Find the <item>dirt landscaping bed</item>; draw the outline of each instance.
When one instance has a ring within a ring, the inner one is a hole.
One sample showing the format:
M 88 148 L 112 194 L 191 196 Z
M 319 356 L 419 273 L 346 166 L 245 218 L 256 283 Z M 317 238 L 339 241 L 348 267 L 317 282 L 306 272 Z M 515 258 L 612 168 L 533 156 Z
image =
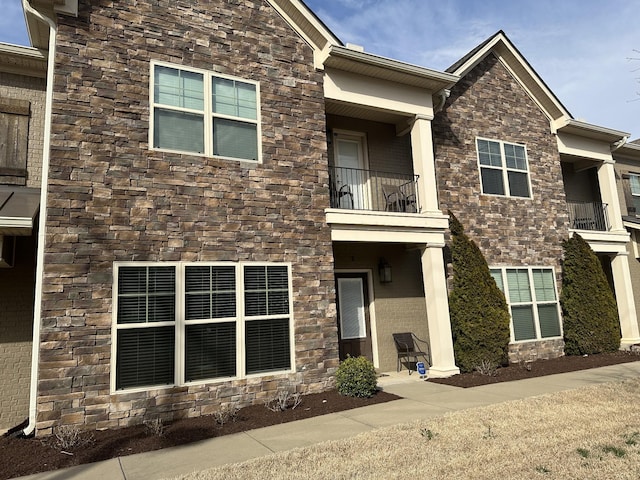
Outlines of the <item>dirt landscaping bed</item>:
M 512 364 L 506 367 L 498 368 L 491 374 L 477 372 L 466 373 L 443 379 L 431 379 L 427 381 L 465 388 L 537 377 L 582 370 L 629 362 L 640 361 L 640 354 L 626 351 L 617 351 L 617 352 L 583 356 L 565 356 L 554 359 L 540 360 L 526 364 Z

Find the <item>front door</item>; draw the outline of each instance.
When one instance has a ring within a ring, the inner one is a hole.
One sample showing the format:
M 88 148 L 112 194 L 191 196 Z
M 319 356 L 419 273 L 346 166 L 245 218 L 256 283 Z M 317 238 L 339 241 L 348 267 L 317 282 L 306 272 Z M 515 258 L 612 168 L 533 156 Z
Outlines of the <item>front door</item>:
M 340 203 L 338 208 L 350 208 L 360 210 L 364 210 L 369 209 L 369 201 L 367 185 L 368 181 L 368 173 L 366 166 L 364 136 L 336 133 L 334 137 L 336 173 L 336 187 L 342 194 L 339 199 Z
M 371 331 L 369 315 L 369 302 L 367 273 L 340 273 L 336 275 L 338 315 L 339 345 L 340 360 L 344 360 L 348 356 L 356 357 L 364 356 L 373 362 L 372 350 Z

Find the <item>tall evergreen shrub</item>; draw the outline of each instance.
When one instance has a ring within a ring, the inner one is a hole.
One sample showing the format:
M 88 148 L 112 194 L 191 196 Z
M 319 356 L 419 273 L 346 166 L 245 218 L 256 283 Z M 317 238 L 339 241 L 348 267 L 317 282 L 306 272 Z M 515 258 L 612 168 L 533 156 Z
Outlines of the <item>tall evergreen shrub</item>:
M 508 346 L 510 339 L 510 313 L 504 296 L 491 275 L 487 262 L 476 244 L 464 233 L 462 225 L 452 213 L 448 212 L 450 217 L 449 226 L 451 233 L 451 250 L 453 270 L 453 283 L 449 298 L 450 315 L 456 363 L 463 372 L 472 371 L 484 362 L 500 365 L 507 362 Z
M 621 336 L 617 305 L 599 259 L 584 239 L 574 232 L 573 237 L 563 242 L 564 254 L 562 289 L 560 299 L 563 315 L 565 350 L 566 355 L 582 355 L 614 351 L 619 349 Z

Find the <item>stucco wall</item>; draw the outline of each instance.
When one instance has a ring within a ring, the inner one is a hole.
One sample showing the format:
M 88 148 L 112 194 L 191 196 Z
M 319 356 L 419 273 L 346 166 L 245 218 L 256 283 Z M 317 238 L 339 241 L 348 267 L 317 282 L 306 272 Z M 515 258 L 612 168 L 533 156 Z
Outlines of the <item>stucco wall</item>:
M 323 211 L 329 204 L 324 105 L 321 73 L 314 69 L 311 49 L 265 1 L 191 3 L 126 0 L 81 2 L 78 18 L 61 17 L 57 48 L 47 237 L 46 242 L 38 413 L 38 433 L 48 433 L 57 424 L 80 424 L 87 428 L 107 428 L 135 424 L 157 414 L 166 419 L 212 413 L 222 402 L 261 403 L 287 376 L 254 378 L 203 385 L 159 388 L 142 392 L 110 394 L 113 261 L 258 261 L 291 262 L 292 272 L 296 375 L 293 379 L 304 392 L 324 389 L 338 361 L 332 253 L 329 229 Z M 148 143 L 149 121 L 149 72 L 152 59 L 213 71 L 260 82 L 263 164 L 256 165 L 212 158 L 150 151 Z

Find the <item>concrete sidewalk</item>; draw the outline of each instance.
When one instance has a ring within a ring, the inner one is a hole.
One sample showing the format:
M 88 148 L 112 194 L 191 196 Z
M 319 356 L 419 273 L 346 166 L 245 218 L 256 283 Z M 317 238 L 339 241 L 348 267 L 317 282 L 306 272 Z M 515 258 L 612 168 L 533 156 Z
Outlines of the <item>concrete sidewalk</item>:
M 571 389 L 589 385 L 640 377 L 640 361 L 594 369 L 465 389 L 421 381 L 416 373 L 410 376 L 404 371 L 399 374 L 395 372 L 381 378 L 379 383 L 383 390 L 404 397 L 399 400 L 254 430 L 212 439 L 188 445 L 117 458 L 102 462 L 28 476 L 21 479 L 40 480 L 86 479 L 97 480 L 154 480 L 171 477 L 220 465 L 239 462 L 276 452 L 352 436 L 378 428 L 425 418 L 430 418 L 450 412 Z

